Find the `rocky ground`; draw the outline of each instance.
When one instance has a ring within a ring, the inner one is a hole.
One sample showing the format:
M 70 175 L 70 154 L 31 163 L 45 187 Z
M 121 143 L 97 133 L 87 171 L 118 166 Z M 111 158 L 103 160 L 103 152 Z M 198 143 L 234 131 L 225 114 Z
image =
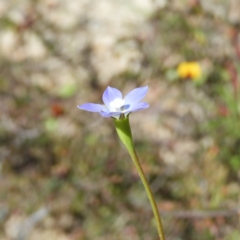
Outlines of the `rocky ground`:
M 149 91 L 145 100 L 152 106 L 145 111 L 130 115 L 134 138 L 141 158 L 146 160 L 143 166 L 151 181 L 151 185 L 159 200 L 159 207 L 165 215 L 164 225 L 169 239 L 184 239 L 176 236 L 181 233 L 181 226 L 192 226 L 200 232 L 204 229 L 209 229 L 211 237 L 204 235 L 205 239 L 238 239 L 236 224 L 239 219 L 239 212 L 233 211 L 239 204 L 239 188 L 236 180 L 228 182 L 228 170 L 215 159 L 219 150 L 212 135 L 205 130 L 205 126 L 216 112 L 215 98 L 209 93 L 210 85 L 204 86 L 204 80 L 209 79 L 216 66 L 227 59 L 236 59 L 236 51 L 232 40 L 236 34 L 239 43 L 239 33 L 234 29 L 240 22 L 240 0 L 227 1 L 187 0 L 178 1 L 152 0 L 74 0 L 8 1 L 0 0 L 0 46 L 1 74 L 0 79 L 1 107 L 0 126 L 1 144 L 0 148 L 1 170 L 0 240 L 21 240 L 56 239 L 60 240 L 87 239 L 145 239 L 153 239 L 153 235 L 146 233 L 139 237 L 141 231 L 155 231 L 154 226 L 149 227 L 145 219 L 151 220 L 151 212 L 146 205 L 143 190 L 132 167 L 129 173 L 129 162 L 121 163 L 119 159 L 128 157 L 124 150 L 120 148 L 110 119 L 100 119 L 98 115 L 80 112 L 75 105 L 87 102 L 101 102 L 101 94 L 108 85 L 119 88 L 125 93 L 137 86 L 148 85 Z M 178 64 L 188 59 L 198 61 L 202 68 L 203 74 L 201 86 L 191 81 L 179 81 L 175 71 Z M 196 217 L 178 217 L 179 210 L 201 209 L 204 214 L 212 214 L 204 210 L 221 209 L 215 213 L 216 219 Z M 112 184 L 122 184 L 127 190 L 125 203 L 117 202 L 117 193 L 111 192 Z M 98 206 L 100 213 L 84 209 Z M 139 224 L 133 216 L 139 209 Z M 99 156 L 99 160 L 89 163 L 89 159 Z M 110 226 L 102 224 L 103 219 L 110 222 Z M 122 211 L 121 217 L 111 211 Z M 81 205 L 80 211 L 76 202 L 78 198 Z M 135 195 L 142 196 L 144 200 L 136 199 Z M 131 186 L 132 182 L 138 186 L 135 190 Z M 92 170 L 96 164 L 99 171 Z M 143 229 L 138 228 L 142 223 Z M 222 224 L 226 229 L 221 230 Z

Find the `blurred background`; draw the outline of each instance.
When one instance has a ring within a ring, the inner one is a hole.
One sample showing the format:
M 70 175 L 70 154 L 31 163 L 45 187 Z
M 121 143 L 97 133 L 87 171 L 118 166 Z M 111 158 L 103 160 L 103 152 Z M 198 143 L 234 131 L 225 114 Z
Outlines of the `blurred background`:
M 144 240 L 158 239 L 151 209 L 144 189 L 130 158 L 117 137 L 112 119 L 105 119 L 96 114 L 81 111 L 75 106 L 87 102 L 102 103 L 102 92 L 109 86 L 119 88 L 124 94 L 136 87 L 148 85 L 149 91 L 145 99 L 150 105 L 150 109 L 132 114 L 130 118 L 135 145 L 145 172 L 149 180 L 163 218 L 164 229 L 168 240 L 240 240 L 240 89 L 240 0 L 130 0 L 20 0 L 0 0 L 0 194 L 0 240 Z

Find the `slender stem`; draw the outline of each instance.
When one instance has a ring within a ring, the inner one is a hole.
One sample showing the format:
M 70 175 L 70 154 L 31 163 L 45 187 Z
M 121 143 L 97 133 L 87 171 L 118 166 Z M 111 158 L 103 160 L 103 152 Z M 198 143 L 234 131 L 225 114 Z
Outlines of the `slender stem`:
M 143 184 L 147 193 L 154 215 L 154 216 L 156 220 L 158 232 L 160 239 L 161 240 L 165 240 L 162 224 L 155 200 L 148 182 L 144 173 L 134 147 L 133 143 L 131 130 L 129 122 L 129 118 L 127 117 L 128 118 L 118 119 L 114 119 L 114 123 L 119 137 L 122 142 L 125 146 L 129 153 L 136 167 Z
M 155 200 L 152 192 L 141 165 L 135 150 L 131 151 L 129 151 L 129 153 L 132 159 L 140 177 L 147 193 L 147 195 L 151 204 L 152 209 L 156 220 L 158 232 L 160 239 L 161 240 L 165 240 L 163 228 L 159 212 L 157 208 L 156 202 Z

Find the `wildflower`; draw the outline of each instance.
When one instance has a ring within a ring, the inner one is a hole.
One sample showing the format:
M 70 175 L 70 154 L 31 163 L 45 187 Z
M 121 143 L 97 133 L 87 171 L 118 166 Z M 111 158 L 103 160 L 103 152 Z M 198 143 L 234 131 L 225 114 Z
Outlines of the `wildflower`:
M 98 104 L 92 103 L 86 103 L 82 105 L 79 105 L 78 108 L 84 110 L 92 112 L 96 112 L 100 114 L 101 116 L 106 117 L 112 117 L 116 119 L 122 118 L 126 118 L 131 112 L 139 111 L 145 109 L 149 107 L 149 104 L 148 104 L 144 102 L 140 102 L 145 96 L 148 90 L 148 86 L 136 88 L 128 93 L 123 99 L 122 93 L 117 89 L 108 86 L 106 90 L 105 90 L 103 94 L 102 99 L 105 105 Z
M 113 117 L 116 130 L 119 137 L 123 144 L 126 148 L 134 163 L 144 186 L 150 202 L 156 221 L 158 233 L 160 240 L 165 240 L 161 219 L 158 210 L 157 205 L 152 192 L 151 189 L 141 165 L 134 147 L 130 125 L 128 116 L 130 113 L 148 108 L 148 104 L 144 102 L 140 102 L 145 96 L 148 90 L 148 86 L 137 88 L 131 91 L 123 98 L 122 93 L 118 89 L 114 88 L 108 86 L 104 92 L 102 98 L 105 105 L 98 104 L 92 103 L 86 103 L 77 107 L 81 109 L 92 112 L 96 112 L 105 117 Z
M 178 76 L 183 79 L 188 79 L 195 80 L 201 77 L 202 73 L 200 65 L 196 62 L 183 62 L 181 63 L 180 63 L 177 69 Z

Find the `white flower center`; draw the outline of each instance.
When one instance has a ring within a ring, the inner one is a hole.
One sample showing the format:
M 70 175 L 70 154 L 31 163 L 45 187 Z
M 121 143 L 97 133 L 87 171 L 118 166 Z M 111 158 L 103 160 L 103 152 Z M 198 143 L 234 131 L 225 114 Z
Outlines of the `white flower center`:
M 109 107 L 110 105 L 110 111 L 116 112 L 121 111 L 122 111 L 121 109 L 124 105 L 124 100 L 119 98 L 114 99 L 111 103 L 110 101 Z

